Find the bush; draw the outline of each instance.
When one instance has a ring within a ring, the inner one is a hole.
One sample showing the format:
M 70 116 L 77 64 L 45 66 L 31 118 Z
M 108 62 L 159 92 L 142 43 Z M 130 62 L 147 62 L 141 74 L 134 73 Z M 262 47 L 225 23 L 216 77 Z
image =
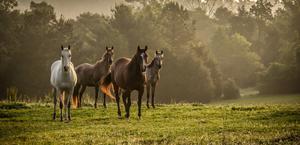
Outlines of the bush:
M 233 79 L 228 79 L 224 82 L 223 89 L 223 94 L 224 99 L 236 99 L 240 97 L 240 92 L 238 87 Z
M 296 93 L 300 92 L 299 83 L 300 80 L 299 75 L 297 72 L 297 68 L 294 66 L 287 65 L 279 63 L 272 63 L 268 68 L 268 69 L 260 74 L 260 80 L 258 88 L 261 95 L 262 94 L 273 94 L 292 93 Z

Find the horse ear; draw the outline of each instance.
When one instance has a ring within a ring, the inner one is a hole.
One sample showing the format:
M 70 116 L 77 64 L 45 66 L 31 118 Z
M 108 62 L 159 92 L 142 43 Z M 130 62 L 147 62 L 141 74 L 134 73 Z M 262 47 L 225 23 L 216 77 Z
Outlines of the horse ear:
M 106 46 L 106 50 L 108 50 L 108 46 Z
M 161 54 L 163 54 L 163 50 L 161 50 Z
M 140 46 L 138 44 L 137 51 L 141 50 L 140 49 Z
M 69 44 L 68 46 L 68 50 L 72 49 L 71 48 Z
M 146 52 L 148 48 L 148 47 L 146 44 L 145 49 Z
M 62 44 L 61 46 L 61 50 L 65 49 L 64 48 Z
M 156 49 L 156 54 L 157 56 L 158 52 Z
M 115 48 L 112 46 L 111 49 L 112 50 Z

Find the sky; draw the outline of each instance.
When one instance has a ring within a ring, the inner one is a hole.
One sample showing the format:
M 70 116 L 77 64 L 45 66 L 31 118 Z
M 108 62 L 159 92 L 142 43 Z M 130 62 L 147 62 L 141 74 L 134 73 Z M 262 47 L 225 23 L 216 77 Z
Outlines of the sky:
M 29 9 L 30 2 L 32 1 L 39 2 L 44 1 L 52 5 L 55 9 L 56 15 L 60 16 L 62 13 L 64 17 L 69 18 L 76 18 L 80 13 L 87 12 L 97 13 L 106 15 L 110 15 L 111 13 L 111 9 L 115 7 L 115 5 L 124 2 L 124 0 L 17 0 L 18 2 L 18 6 L 17 8 L 21 10 Z
M 124 0 L 16 0 L 18 1 L 18 5 L 17 9 L 19 9 L 23 11 L 27 9 L 29 9 L 30 3 L 32 1 L 39 2 L 44 1 L 50 4 L 54 7 L 56 15 L 59 16 L 62 14 L 65 18 L 73 18 L 73 19 L 80 15 L 81 13 L 85 12 L 100 13 L 98 14 L 110 15 L 112 14 L 111 9 L 112 9 L 117 5 L 126 1 Z M 173 0 L 180 3 L 185 4 L 186 1 L 189 1 L 187 0 Z M 252 1 L 256 1 L 254 0 L 249 0 Z

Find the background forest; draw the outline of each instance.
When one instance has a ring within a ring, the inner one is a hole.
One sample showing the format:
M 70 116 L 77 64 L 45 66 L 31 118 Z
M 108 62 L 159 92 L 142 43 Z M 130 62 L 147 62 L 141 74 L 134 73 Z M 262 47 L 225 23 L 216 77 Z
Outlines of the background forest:
M 243 0 L 238 1 L 230 0 L 184 0 L 180 1 L 160 0 L 127 0 L 122 4 L 116 5 L 112 10 L 111 16 L 88 12 L 83 12 L 74 19 L 67 19 L 62 15 L 58 17 L 55 13 L 55 8 L 46 2 L 31 2 L 28 10 L 21 11 L 16 8 L 19 3 L 15 0 L 0 0 L 0 99 L 5 99 L 10 90 L 17 90 L 19 97 L 27 97 L 36 98 L 47 95 L 51 89 L 49 81 L 50 75 L 50 65 L 60 57 L 60 45 L 71 45 L 72 53 L 72 61 L 76 65 L 87 62 L 93 63 L 100 59 L 105 50 L 105 46 L 115 46 L 115 59 L 125 56 L 130 57 L 135 53 L 137 45 L 149 45 L 149 61 L 153 58 L 155 50 L 163 50 L 165 55 L 163 67 L 161 71 L 161 78 L 157 90 L 157 100 L 161 102 L 208 102 L 222 98 L 239 98 L 239 88 L 256 88 L 261 94 L 300 93 L 300 0 L 259 0 L 255 1 Z

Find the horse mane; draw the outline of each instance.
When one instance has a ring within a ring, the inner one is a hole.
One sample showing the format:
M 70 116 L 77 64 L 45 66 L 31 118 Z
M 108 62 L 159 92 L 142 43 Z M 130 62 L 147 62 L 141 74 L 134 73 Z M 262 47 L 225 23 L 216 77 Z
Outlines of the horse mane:
M 138 73 L 140 72 L 140 69 L 138 67 L 139 63 L 138 65 L 138 54 L 136 53 L 132 58 L 130 62 L 129 63 L 129 67 L 131 70 L 135 70 L 137 74 Z
M 103 56 L 105 56 L 107 52 L 106 52 L 104 53 L 103 54 L 101 58 L 100 56 L 100 59 L 96 61 L 94 65 L 95 67 L 105 61 L 105 57 Z
M 155 58 L 153 58 L 153 59 L 149 65 L 146 67 L 153 67 L 154 65 Z

